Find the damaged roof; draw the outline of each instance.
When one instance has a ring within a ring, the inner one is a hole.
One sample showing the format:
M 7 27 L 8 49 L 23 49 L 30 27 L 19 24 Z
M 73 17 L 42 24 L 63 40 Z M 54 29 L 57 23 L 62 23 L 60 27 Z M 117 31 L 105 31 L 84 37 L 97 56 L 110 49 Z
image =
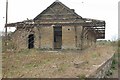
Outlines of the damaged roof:
M 60 25 L 67 25 L 65 24 L 69 25 L 72 24 L 76 25 L 80 25 L 84 27 L 86 27 L 93 31 L 98 35 L 97 38 L 98 39 L 104 39 L 105 37 L 105 21 L 101 20 L 92 19 L 88 18 L 83 18 L 79 15 L 76 13 L 74 9 L 70 9 L 70 8 L 66 6 L 62 3 L 60 1 L 56 0 L 56 1 L 52 3 L 52 4 L 39 14 L 32 20 L 26 20 L 21 22 L 11 23 L 6 25 L 6 27 L 11 27 L 16 26 L 20 24 L 21 25 L 35 25 L 33 26 L 38 25 L 57 25 L 55 24 Z
M 79 19 L 83 18 L 80 16 L 76 13 L 75 13 L 74 9 L 70 9 L 70 8 L 66 6 L 62 3 L 60 1 L 56 1 L 54 2 L 42 12 L 33 19 L 35 20 L 48 19 L 53 19 L 51 20 L 58 19 L 74 19 L 79 18 Z

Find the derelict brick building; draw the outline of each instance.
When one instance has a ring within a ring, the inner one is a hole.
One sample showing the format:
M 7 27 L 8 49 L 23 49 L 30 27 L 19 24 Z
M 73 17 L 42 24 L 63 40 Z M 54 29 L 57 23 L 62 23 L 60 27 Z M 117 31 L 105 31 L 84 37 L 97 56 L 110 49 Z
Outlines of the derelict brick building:
M 62 3 L 58 1 L 55 1 L 46 9 L 38 15 L 32 20 L 25 20 L 27 21 L 13 23 L 7 24 L 7 27 L 16 27 L 16 29 L 12 36 L 13 41 L 14 43 L 17 47 L 17 49 L 25 49 L 29 48 L 29 49 L 33 48 L 48 49 L 82 49 L 88 47 L 92 45 L 96 42 L 96 39 L 104 39 L 105 37 L 105 21 L 92 19 L 84 18 L 83 18 L 76 13 L 75 13 L 74 9 L 71 9 L 66 6 Z

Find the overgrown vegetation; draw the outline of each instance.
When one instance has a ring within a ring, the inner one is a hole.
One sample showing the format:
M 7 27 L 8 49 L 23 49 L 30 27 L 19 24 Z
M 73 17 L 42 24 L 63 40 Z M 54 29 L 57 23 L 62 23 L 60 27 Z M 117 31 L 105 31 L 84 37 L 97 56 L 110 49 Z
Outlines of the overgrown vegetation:
M 102 45 L 100 46 L 96 46 L 96 48 L 86 49 L 86 50 L 81 52 L 81 51 L 76 50 L 60 51 L 55 52 L 53 51 L 47 51 L 36 49 L 25 49 L 20 51 L 16 53 L 11 54 L 7 54 L 3 53 L 3 77 L 36 77 L 34 78 L 43 77 L 79 77 L 80 79 L 84 79 L 87 73 L 90 73 L 91 69 L 95 69 L 93 67 L 93 65 L 98 65 L 100 64 L 108 58 L 109 58 L 109 55 L 113 54 L 113 51 L 111 46 Z M 77 68 L 74 64 L 78 65 L 78 67 Z M 82 71 L 82 75 L 81 73 Z
M 80 78 L 80 80 L 85 80 L 86 77 L 85 74 L 81 74 L 76 77 Z
M 100 40 L 96 42 L 98 43 L 96 44 L 101 45 L 107 45 L 112 46 L 115 52 L 114 59 L 113 59 L 111 67 L 109 71 L 107 72 L 105 77 L 109 78 L 110 76 L 111 78 L 114 77 L 114 78 L 119 77 L 115 75 L 118 74 L 118 68 L 119 70 L 118 65 L 118 56 L 120 59 L 120 53 L 119 55 L 120 51 L 120 40 L 113 41 L 107 40 L 109 41 L 105 40 Z
M 12 40 L 11 36 L 9 36 L 11 35 L 7 36 L 7 41 L 5 36 L 1 36 L 2 40 L 2 52 L 13 51 L 15 51 L 17 46 L 16 46 Z
M 87 49 L 83 52 L 80 53 L 80 52 L 72 50 L 64 50 L 60 52 L 45 52 L 43 51 L 47 49 L 27 49 L 21 50 L 17 52 L 16 53 L 16 54 L 3 54 L 3 72 L 4 77 L 21 77 L 22 74 L 22 77 L 40 77 L 47 77 L 49 76 L 54 77 L 52 76 L 60 77 L 65 75 L 69 75 L 70 77 L 70 74 L 80 78 L 83 79 L 85 78 L 85 74 L 83 70 L 91 69 L 91 66 L 94 65 L 98 65 L 108 57 L 106 56 L 112 54 L 113 48 L 111 47 L 112 45 L 115 49 L 113 50 L 117 50 L 117 44 L 119 44 L 120 44 L 120 40 L 118 43 L 115 41 L 116 42 L 110 41 L 98 41 L 96 46 L 97 46 L 96 48 L 92 48 L 87 50 Z M 14 49 L 15 51 L 16 47 L 13 43 L 11 39 L 9 39 L 7 49 L 10 50 L 8 53 L 13 49 Z M 113 60 L 111 68 L 113 69 L 109 71 L 108 70 L 108 75 L 114 74 L 112 73 L 116 68 L 116 64 L 117 64 L 115 60 Z M 80 67 L 76 68 L 74 65 L 74 63 L 80 63 L 80 61 L 83 61 L 85 65 L 80 65 Z M 118 52 L 120 49 L 120 45 L 118 45 Z M 4 53 L 5 46 L 3 46 L 3 51 Z M 71 53 L 69 54 L 64 54 L 66 53 Z M 82 72 L 84 74 L 79 74 Z M 58 54 L 58 53 L 62 53 L 63 54 Z M 74 54 L 74 53 L 78 53 L 79 54 Z M 29 71 L 33 71 L 33 73 L 31 72 Z M 116 57 L 118 56 L 117 54 Z M 72 71 L 71 73 L 69 72 Z M 52 75 L 47 75 L 50 74 Z M 4 42 L 3 43 L 4 45 Z M 107 54 L 108 53 L 110 54 Z M 31 75 L 32 74 L 34 75 Z M 36 75 L 37 73 L 37 76 Z M 29 76 L 30 75 L 32 76 Z
M 107 71 L 109 72 L 107 72 L 105 77 L 109 78 L 109 77 L 113 75 L 114 70 L 117 70 L 118 68 L 118 59 L 117 61 L 118 57 L 117 59 L 118 55 L 116 54 L 115 53 L 112 63 L 110 70 Z

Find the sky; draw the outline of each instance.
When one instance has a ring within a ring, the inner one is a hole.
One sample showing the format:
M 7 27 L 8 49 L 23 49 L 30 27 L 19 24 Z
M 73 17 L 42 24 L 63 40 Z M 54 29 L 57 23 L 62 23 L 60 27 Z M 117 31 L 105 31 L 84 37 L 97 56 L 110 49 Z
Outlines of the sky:
M 108 40 L 113 40 L 117 39 L 118 35 L 118 1 L 120 0 L 58 0 L 61 2 L 71 9 L 75 9 L 75 12 L 79 15 L 84 18 L 89 18 L 101 20 L 105 20 L 106 24 L 105 35 L 105 39 Z M 29 19 L 33 19 L 34 18 L 44 10 L 56 0 L 8 0 L 8 23 L 12 23 L 21 21 Z M 6 18 L 5 14 L 6 10 L 6 0 L 0 0 L 0 31 L 5 31 L 4 27 L 5 23 L 5 18 Z M 9 28 L 8 27 L 9 31 L 14 31 L 14 29 L 13 28 Z

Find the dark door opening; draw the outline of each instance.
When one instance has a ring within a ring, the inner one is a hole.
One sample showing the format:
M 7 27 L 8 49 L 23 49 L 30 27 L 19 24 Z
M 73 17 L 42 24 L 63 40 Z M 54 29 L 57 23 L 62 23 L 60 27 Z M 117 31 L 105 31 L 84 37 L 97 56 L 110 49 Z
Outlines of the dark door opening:
M 28 37 L 28 47 L 29 49 L 34 48 L 34 34 L 30 34 Z
M 55 26 L 54 29 L 54 49 L 61 49 L 62 43 L 62 27 L 60 26 Z

